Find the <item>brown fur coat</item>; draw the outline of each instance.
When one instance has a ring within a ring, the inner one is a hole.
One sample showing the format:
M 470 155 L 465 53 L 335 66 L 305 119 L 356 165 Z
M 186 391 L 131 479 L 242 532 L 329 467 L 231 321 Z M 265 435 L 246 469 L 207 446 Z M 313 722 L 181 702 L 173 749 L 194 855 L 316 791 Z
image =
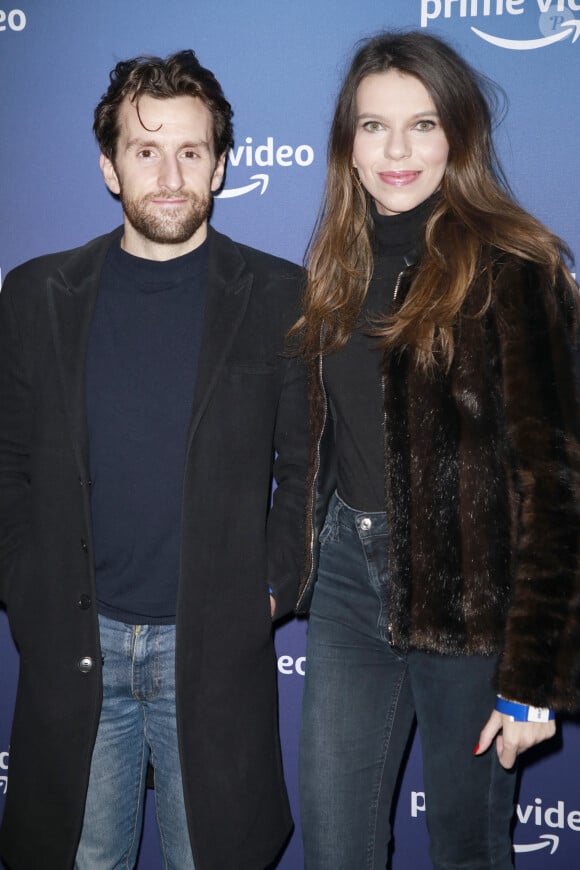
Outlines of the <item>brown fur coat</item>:
M 413 365 L 408 352 L 388 354 L 385 361 L 385 463 L 386 507 L 390 528 L 390 611 L 395 645 L 403 649 L 413 647 L 445 654 L 501 654 L 497 685 L 500 694 L 530 704 L 572 711 L 580 704 L 580 457 L 576 346 L 576 306 L 563 283 L 552 288 L 536 268 L 511 258 L 499 269 L 490 306 L 482 317 L 474 316 L 484 303 L 483 288 L 473 287 L 456 328 L 456 353 L 450 372 L 427 376 Z M 311 498 L 307 518 L 307 563 L 298 610 L 305 611 L 316 573 L 316 527 L 324 512 L 324 498 L 320 498 L 319 442 L 327 413 L 320 372 L 314 362 L 311 374 L 312 452 L 310 474 Z

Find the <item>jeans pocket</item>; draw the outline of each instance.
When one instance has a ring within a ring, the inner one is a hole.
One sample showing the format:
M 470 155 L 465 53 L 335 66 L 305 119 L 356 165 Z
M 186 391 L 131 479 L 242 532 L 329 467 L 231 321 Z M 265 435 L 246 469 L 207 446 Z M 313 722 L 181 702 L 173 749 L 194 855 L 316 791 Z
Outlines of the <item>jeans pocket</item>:
M 337 526 L 333 513 L 329 511 L 327 515 L 319 536 L 319 544 L 321 548 L 330 541 L 338 541 Z
M 390 582 L 388 572 L 388 535 L 384 532 L 366 540 L 364 544 L 364 552 L 370 585 L 376 596 L 379 607 L 377 618 L 377 629 L 382 640 L 390 642 L 390 631 L 389 627 L 390 617 Z

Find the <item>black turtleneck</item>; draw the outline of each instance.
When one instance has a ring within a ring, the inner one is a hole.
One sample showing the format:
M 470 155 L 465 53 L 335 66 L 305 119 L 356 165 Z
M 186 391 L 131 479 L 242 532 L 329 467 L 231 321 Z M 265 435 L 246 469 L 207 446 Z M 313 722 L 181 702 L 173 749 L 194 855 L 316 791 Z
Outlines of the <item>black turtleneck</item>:
M 385 510 L 384 474 L 384 416 L 381 376 L 381 353 L 376 339 L 368 335 L 369 318 L 389 313 L 392 307 L 394 288 L 399 274 L 405 267 L 404 256 L 421 247 L 424 228 L 437 196 L 434 195 L 411 211 L 391 216 L 380 215 L 372 206 L 375 233 L 374 240 L 374 269 L 357 328 L 341 350 L 324 358 L 324 379 L 335 424 L 337 460 L 337 490 L 340 497 L 353 508 L 367 512 Z

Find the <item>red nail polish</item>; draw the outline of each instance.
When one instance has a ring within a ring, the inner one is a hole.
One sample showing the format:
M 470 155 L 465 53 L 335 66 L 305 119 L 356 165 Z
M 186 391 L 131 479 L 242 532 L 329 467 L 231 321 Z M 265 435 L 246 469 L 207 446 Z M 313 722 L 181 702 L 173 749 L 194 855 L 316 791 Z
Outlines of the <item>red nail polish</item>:
M 473 753 L 475 755 L 477 755 L 479 751 L 480 746 L 479 742 L 475 747 Z

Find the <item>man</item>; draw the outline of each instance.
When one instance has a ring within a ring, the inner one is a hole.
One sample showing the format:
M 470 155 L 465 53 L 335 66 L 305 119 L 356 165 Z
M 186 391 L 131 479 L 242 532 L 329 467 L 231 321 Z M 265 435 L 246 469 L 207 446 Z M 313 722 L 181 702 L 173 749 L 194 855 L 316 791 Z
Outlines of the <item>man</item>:
M 292 829 L 277 734 L 276 673 L 270 620 L 292 610 L 300 567 L 306 448 L 304 384 L 300 365 L 285 351 L 284 338 L 297 314 L 299 268 L 239 244 L 207 227 L 212 193 L 219 189 L 232 139 L 231 109 L 212 73 L 202 67 L 191 50 L 166 58 L 139 58 L 118 64 L 96 112 L 94 126 L 105 183 L 123 206 L 123 227 L 74 250 L 35 259 L 11 272 L 0 295 L 0 599 L 5 603 L 21 662 L 10 754 L 10 782 L 0 840 L 0 852 L 10 870 L 96 870 L 134 866 L 139 843 L 147 763 L 154 766 L 156 807 L 165 866 L 184 870 L 260 870 L 275 859 Z M 272 475 L 278 483 L 270 510 Z

